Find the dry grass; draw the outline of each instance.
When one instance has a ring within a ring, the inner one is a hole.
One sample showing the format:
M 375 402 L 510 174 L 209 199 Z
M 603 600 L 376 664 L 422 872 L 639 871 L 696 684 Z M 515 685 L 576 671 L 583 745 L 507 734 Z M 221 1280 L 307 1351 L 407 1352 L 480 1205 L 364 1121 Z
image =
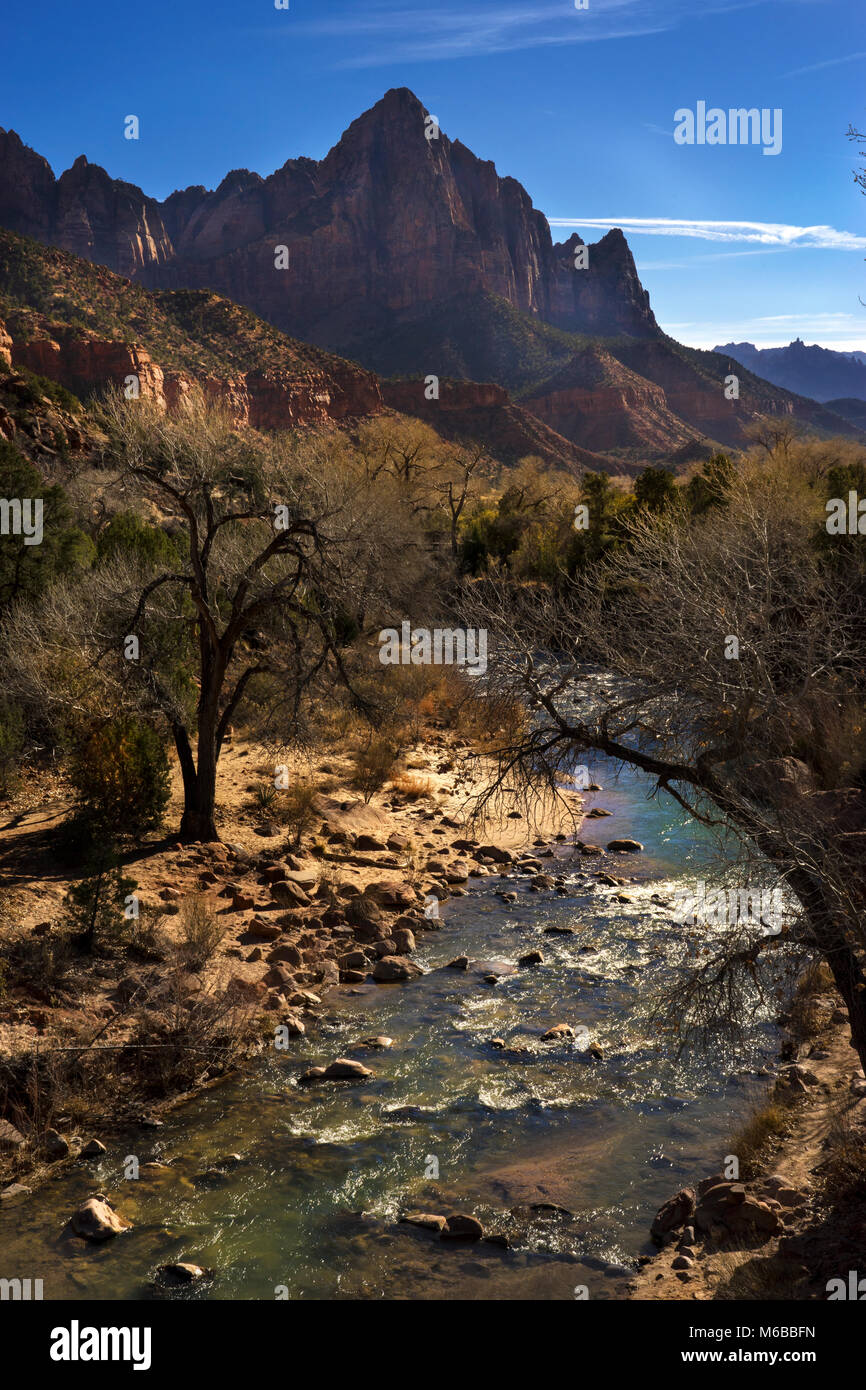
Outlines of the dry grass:
M 740 1168 L 740 1180 L 746 1180 L 758 1176 L 761 1170 L 761 1159 L 771 1142 L 784 1136 L 790 1128 L 790 1115 L 786 1107 L 775 1100 L 769 1100 L 763 1106 L 756 1108 L 751 1116 L 733 1137 L 730 1143 L 730 1152 L 738 1157 Z
M 713 1258 L 713 1268 L 715 1286 L 714 1299 L 721 1301 L 737 1300 L 752 1301 L 787 1301 L 802 1297 L 803 1269 L 799 1260 L 775 1254 L 770 1256 L 743 1259 L 735 1254 L 721 1253 Z
M 365 804 L 392 778 L 399 756 L 399 751 L 390 737 L 379 734 L 370 734 L 366 741 L 354 751 L 353 765 L 351 784 L 362 793 Z
M 418 776 L 407 772 L 391 780 L 391 786 L 395 792 L 407 800 L 413 801 L 434 796 L 435 792 L 435 787 L 431 778 Z
M 295 848 L 300 846 L 303 835 L 309 831 L 318 818 L 317 799 L 320 791 L 314 782 L 304 777 L 298 777 L 287 788 L 278 793 L 278 820 L 290 830 Z
M 227 930 L 226 924 L 220 920 L 204 895 L 197 895 L 186 900 L 181 908 L 180 919 L 180 940 L 178 944 L 179 960 L 190 970 L 200 971 L 215 954 Z
M 130 921 L 127 929 L 125 943 L 127 954 L 136 959 L 148 961 L 161 961 L 166 959 L 170 947 L 166 931 L 166 917 L 155 907 L 144 905 L 140 908 L 139 917 Z
M 797 1046 L 813 1040 L 825 1030 L 828 1020 L 827 1012 L 817 1005 L 817 998 L 835 989 L 833 978 L 828 966 L 823 961 L 809 964 L 800 976 L 785 1021 L 790 1036 Z
M 155 1007 L 141 1008 L 128 1046 L 121 1055 L 120 1064 L 134 1082 L 136 1089 L 150 1095 L 163 1096 L 197 1085 L 234 1067 L 246 1054 L 248 1045 L 258 1032 L 253 1011 L 240 1005 L 224 992 L 205 989 L 191 996 L 184 988 L 184 973 L 178 969 Z

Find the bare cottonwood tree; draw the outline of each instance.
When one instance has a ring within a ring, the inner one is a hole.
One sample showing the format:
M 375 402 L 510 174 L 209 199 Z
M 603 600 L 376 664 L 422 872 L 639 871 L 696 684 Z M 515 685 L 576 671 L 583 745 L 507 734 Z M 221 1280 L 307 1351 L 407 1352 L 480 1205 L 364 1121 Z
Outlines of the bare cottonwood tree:
M 447 520 L 452 558 L 456 560 L 459 549 L 459 533 L 460 523 L 472 495 L 474 481 L 493 461 L 484 444 L 470 444 L 465 446 L 455 445 L 449 449 L 444 470 L 446 476 L 434 482 L 434 490 L 442 499 L 447 510 Z
M 20 698 L 81 717 L 105 717 L 120 707 L 163 717 L 174 740 L 183 780 L 184 808 L 180 831 L 186 840 L 216 840 L 215 805 L 217 763 L 230 724 L 254 688 L 277 705 L 283 730 L 297 730 L 303 706 L 337 682 L 362 706 L 348 666 L 347 637 L 356 635 L 359 616 L 388 603 L 389 587 L 411 584 L 413 539 L 393 509 L 384 528 L 375 487 L 354 475 L 339 442 L 320 438 L 266 437 L 235 430 L 226 416 L 194 395 L 177 412 L 165 413 L 153 402 L 109 396 L 103 410 L 110 439 L 107 488 L 116 487 L 151 510 L 174 537 L 178 561 L 147 570 L 127 560 L 100 566 L 79 582 L 57 585 L 40 604 L 20 605 L 10 620 L 3 645 L 10 679 Z
M 786 460 L 745 461 L 723 505 L 696 519 L 682 505 L 634 520 L 625 547 L 558 595 L 540 586 L 504 586 L 485 581 L 466 586 L 466 619 L 489 630 L 488 682 L 498 696 L 521 697 L 531 717 L 497 749 L 498 770 L 484 796 L 494 797 L 507 782 L 553 786 L 585 750 L 595 750 L 643 770 L 695 819 L 735 835 L 795 897 L 801 912 L 789 939 L 827 963 L 850 1014 L 852 1042 L 866 1066 L 866 875 L 865 712 L 866 698 L 866 561 L 855 537 L 837 552 L 820 543 L 824 517 L 820 499 Z M 746 940 L 738 929 L 698 967 L 681 999 L 701 1022 L 735 998 L 731 981 L 739 973 L 753 974 L 761 955 L 780 946 L 780 934 L 759 929 Z

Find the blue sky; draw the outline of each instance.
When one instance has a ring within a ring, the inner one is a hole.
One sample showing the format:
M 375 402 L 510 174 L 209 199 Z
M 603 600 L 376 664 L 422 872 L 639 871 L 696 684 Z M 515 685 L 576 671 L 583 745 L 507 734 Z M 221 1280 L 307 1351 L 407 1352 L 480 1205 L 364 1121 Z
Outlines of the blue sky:
M 294 0 L 282 11 L 270 0 L 154 0 L 140 9 L 94 0 L 71 6 L 58 0 L 5 0 L 0 125 L 13 128 L 60 172 L 80 153 L 158 197 L 190 184 L 216 185 L 230 168 L 247 167 L 266 175 L 294 155 L 323 156 L 351 120 L 393 86 L 410 86 L 451 136 L 523 183 L 561 240 L 575 230 L 590 241 L 614 224 L 625 230 L 661 326 L 683 341 L 703 347 L 734 339 L 774 345 L 799 335 L 808 342 L 866 351 L 866 201 L 851 177 L 857 156 L 844 135 L 850 123 L 866 130 L 866 9 L 861 0 L 590 0 L 583 11 L 571 0 Z M 674 112 L 702 101 L 710 108 L 782 109 L 782 152 L 765 156 L 760 145 L 676 144 Z M 141 139 L 123 139 L 124 116 L 140 117 Z

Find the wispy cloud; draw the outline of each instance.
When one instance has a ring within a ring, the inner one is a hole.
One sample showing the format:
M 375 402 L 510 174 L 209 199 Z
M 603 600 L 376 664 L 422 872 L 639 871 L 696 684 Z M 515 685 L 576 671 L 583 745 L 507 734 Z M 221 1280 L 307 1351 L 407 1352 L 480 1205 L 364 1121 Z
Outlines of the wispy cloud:
M 796 77 L 839 65 L 858 60 L 866 59 L 866 52 L 861 51 L 832 58 L 799 68 L 780 75 L 784 78 Z
M 504 3 L 500 0 L 478 0 L 465 6 L 420 4 L 414 8 L 387 0 L 348 10 L 336 10 L 324 18 L 299 25 L 295 32 L 360 41 L 359 50 L 338 62 L 342 67 L 369 67 L 399 62 L 430 61 L 479 56 L 547 46 L 648 36 L 672 30 L 684 19 L 694 15 L 693 0 L 656 0 L 649 15 L 646 0 L 591 0 L 588 9 L 576 10 L 571 0 L 558 0 L 554 3 Z M 746 9 L 764 0 L 709 0 L 701 8 L 701 15 Z
M 790 247 L 768 246 L 753 250 L 729 251 L 691 255 L 687 260 L 650 262 L 639 257 L 638 268 L 640 272 L 671 269 L 680 270 L 698 269 L 706 263 L 737 258 L 782 254 L 791 249 Z
M 668 332 L 693 346 L 708 348 L 728 342 L 749 341 L 764 347 L 785 345 L 796 337 L 821 343 L 841 351 L 863 350 L 866 343 L 866 329 L 862 317 L 844 312 L 775 315 L 716 322 L 698 321 L 667 322 L 663 325 Z
M 550 226 L 557 228 L 576 228 L 585 227 L 603 229 L 617 227 L 632 234 L 690 238 L 719 243 L 754 243 L 769 247 L 796 249 L 866 250 L 866 237 L 837 229 L 826 225 L 800 226 L 789 224 L 746 221 L 724 221 L 689 219 L 611 217 L 607 218 L 549 218 Z

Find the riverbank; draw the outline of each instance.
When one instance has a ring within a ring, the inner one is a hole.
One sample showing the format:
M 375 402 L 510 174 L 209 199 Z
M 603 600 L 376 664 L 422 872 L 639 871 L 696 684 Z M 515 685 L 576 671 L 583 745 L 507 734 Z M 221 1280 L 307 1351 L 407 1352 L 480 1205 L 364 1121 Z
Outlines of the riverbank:
M 826 980 L 808 992 L 809 1040 L 787 1043 L 783 1055 L 788 1057 L 766 1099 L 740 1133 L 732 1138 L 721 1169 L 672 1196 L 656 1215 L 652 1237 L 663 1246 L 655 1257 L 645 1257 L 629 1296 L 637 1300 L 804 1300 L 861 1297 L 849 1290 L 849 1272 L 862 1266 L 866 1229 L 866 1081 L 851 1043 L 845 1012 Z
M 123 945 L 109 940 L 92 956 L 70 949 L 64 929 L 65 898 L 77 878 L 58 860 L 57 845 L 72 808 L 61 782 L 52 801 L 43 803 L 44 779 L 25 783 L 0 833 L 0 858 L 7 883 L 0 937 L 7 966 L 0 996 L 0 1048 L 5 1082 L 0 1101 L 7 1125 L 0 1137 L 0 1180 L 33 1188 L 84 1150 L 139 1122 L 149 1125 L 273 1044 L 276 1027 L 288 1048 L 318 1026 L 328 989 L 361 983 L 373 969 L 396 980 L 410 975 L 417 939 L 441 926 L 438 904 L 465 891 L 465 884 L 501 869 L 521 850 L 575 838 L 580 826 L 582 800 L 573 790 L 534 804 L 529 820 L 521 807 L 470 824 L 470 811 L 487 774 L 468 741 L 449 731 L 429 730 L 407 755 L 402 773 L 367 801 L 352 787 L 351 760 L 331 747 L 292 769 L 315 787 L 313 823 L 298 843 L 258 805 L 257 789 L 272 782 L 274 770 L 264 751 L 237 739 L 227 746 L 221 759 L 218 798 L 219 845 L 187 846 L 172 839 L 154 840 L 126 856 L 123 871 L 134 880 L 140 914 Z M 181 812 L 180 788 L 176 781 L 166 823 L 177 824 Z

